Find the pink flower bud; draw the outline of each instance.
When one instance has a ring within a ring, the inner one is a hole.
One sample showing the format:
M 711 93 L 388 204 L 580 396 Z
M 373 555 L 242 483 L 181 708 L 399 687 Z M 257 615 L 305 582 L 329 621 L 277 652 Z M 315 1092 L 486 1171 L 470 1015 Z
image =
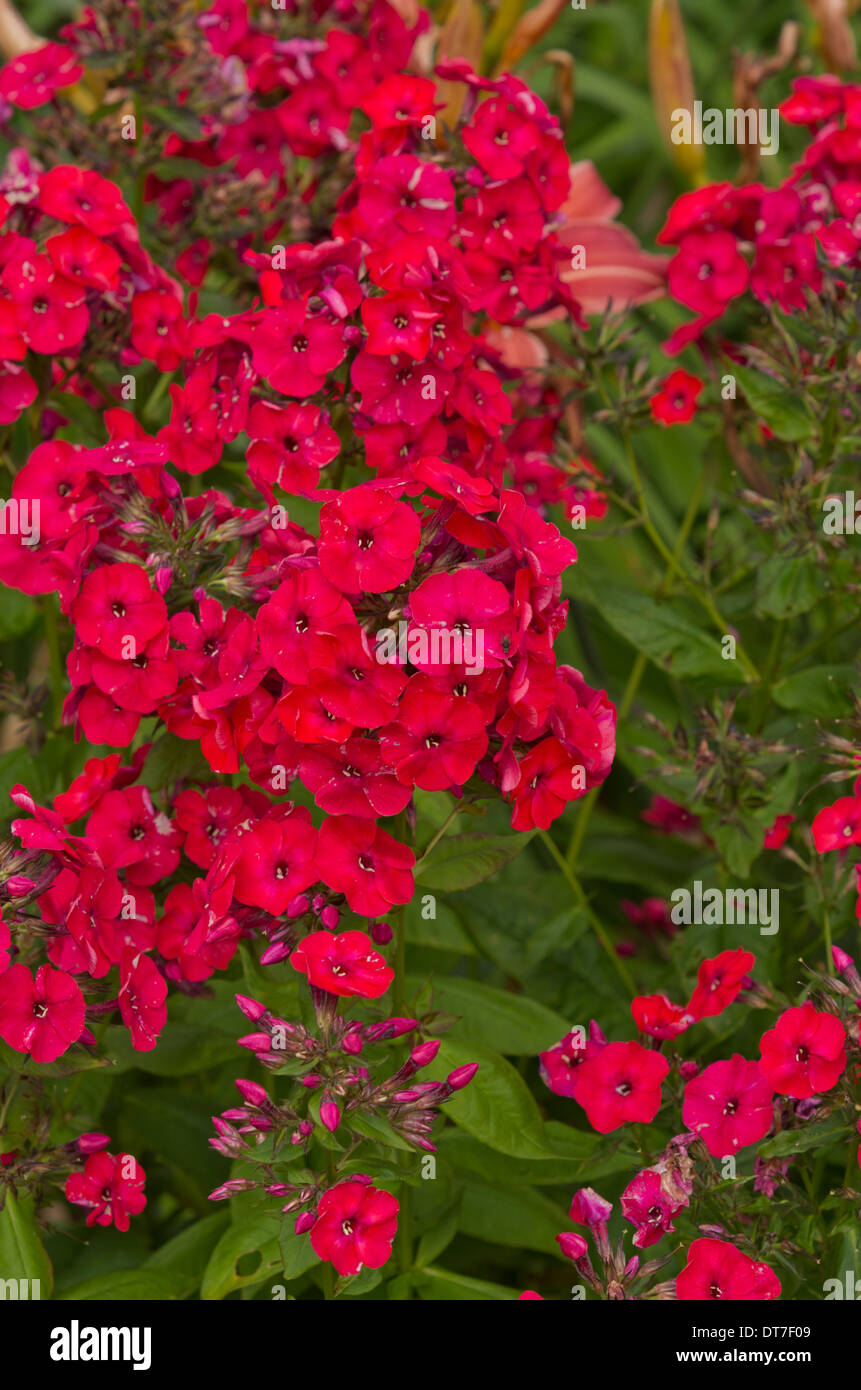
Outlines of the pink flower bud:
M 268 1052 L 271 1047 L 271 1041 L 269 1035 L 265 1033 L 253 1033 L 255 1034 L 245 1035 L 237 1040 L 238 1045 L 255 1052 Z
M 320 1108 L 320 1118 L 322 1123 L 330 1132 L 334 1132 L 338 1127 L 341 1117 L 341 1112 L 339 1106 L 331 1100 L 322 1101 Z
M 276 942 L 265 949 L 260 956 L 260 965 L 266 965 L 275 964 L 285 959 L 291 955 L 294 947 L 286 942 Z
M 155 571 L 154 580 L 154 587 L 162 596 L 169 590 L 173 581 L 173 574 L 171 568 L 166 566 L 161 566 Z
M 79 1135 L 75 1142 L 78 1152 L 84 1154 L 93 1154 L 109 1147 L 111 1141 L 109 1136 L 94 1132 Z
M 255 1188 L 257 1185 L 254 1181 L 242 1179 L 233 1179 L 227 1181 L 221 1186 L 209 1194 L 209 1200 L 219 1200 L 230 1197 L 235 1193 Z
M 418 1027 L 418 1021 L 414 1019 L 398 1018 L 391 1018 L 383 1022 L 370 1025 L 364 1028 L 364 1035 L 367 1041 L 372 1042 L 397 1038 L 413 1030 Z
M 235 998 L 238 1005 L 243 1014 L 252 1021 L 258 1021 L 267 1011 L 265 1006 L 261 1003 L 241 994 L 237 994 Z
M 315 1216 L 310 1211 L 297 1216 L 294 1229 L 297 1235 L 303 1234 L 311 1229 L 315 1223 Z
M 363 1041 L 360 1033 L 356 1032 L 349 1032 L 343 1037 L 341 1045 L 343 1050 L 350 1055 L 357 1055 L 361 1053 L 363 1046 Z
M 574 1196 L 569 1213 L 571 1220 L 578 1224 L 593 1228 L 605 1225 L 613 1210 L 612 1204 L 602 1197 L 590 1187 L 579 1190 Z
M 302 1085 L 311 1090 L 317 1089 L 322 1083 L 323 1079 L 320 1074 L 312 1073 L 308 1073 L 300 1079 Z
M 327 905 L 320 914 L 320 920 L 321 924 L 325 929 L 334 931 L 338 926 L 340 919 L 340 913 L 337 907 L 333 905 Z
M 681 1063 L 680 1068 L 680 1077 L 685 1081 L 689 1081 L 698 1074 L 700 1069 L 698 1063 L 689 1060 Z
M 371 936 L 376 944 L 382 946 L 388 944 L 393 938 L 393 932 L 391 927 L 385 922 L 375 923 L 371 930 Z
M 286 913 L 288 919 L 293 920 L 306 914 L 309 910 L 310 906 L 310 902 L 307 894 L 301 893 L 290 900 L 287 906 Z
M 256 1106 L 261 1106 L 267 1103 L 268 1097 L 267 1093 L 264 1087 L 258 1083 L 250 1080 L 239 1079 L 234 1083 L 243 1097 L 247 1102 Z
M 556 1240 L 565 1258 L 575 1260 L 586 1254 L 588 1250 L 588 1243 L 583 1237 L 575 1233 L 563 1233 L 556 1236 Z
M 315 914 L 320 914 L 326 905 L 326 897 L 321 893 L 317 893 L 312 900 L 312 908 Z
M 22 898 L 27 896 L 32 893 L 35 888 L 35 882 L 28 877 L 21 875 L 13 875 L 6 881 L 6 888 L 10 897 L 17 898 Z
M 470 1083 L 479 1068 L 477 1064 L 466 1064 L 456 1069 L 449 1074 L 447 1078 L 447 1083 L 453 1090 L 457 1091 L 463 1088 Z
M 440 1047 L 440 1042 L 436 1040 L 428 1040 L 416 1046 L 410 1054 L 411 1060 L 417 1067 L 421 1068 L 429 1064 L 433 1061 Z

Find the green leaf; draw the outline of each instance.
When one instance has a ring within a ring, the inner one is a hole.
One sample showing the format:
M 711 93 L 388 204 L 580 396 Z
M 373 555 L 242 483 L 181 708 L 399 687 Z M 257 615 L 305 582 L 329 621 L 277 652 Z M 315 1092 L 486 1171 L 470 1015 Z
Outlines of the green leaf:
M 346 1126 L 366 1138 L 396 1149 L 412 1153 L 416 1150 L 396 1131 L 385 1115 L 357 1111 L 345 1114 L 344 1121 Z
M 207 777 L 211 773 L 196 740 L 182 739 L 167 732 L 153 743 L 138 781 L 153 791 L 169 787 L 178 781 Z
M 443 1132 L 438 1141 L 439 1154 L 460 1174 L 473 1174 L 486 1181 L 503 1184 L 554 1185 L 589 1185 L 597 1178 L 614 1172 L 625 1171 L 638 1162 L 637 1155 L 620 1148 L 608 1154 L 598 1152 L 603 1146 L 599 1136 L 583 1132 L 550 1120 L 545 1126 L 544 1136 L 548 1146 L 546 1156 L 539 1159 L 523 1159 L 497 1153 L 462 1130 L 452 1128 Z
M 10 1190 L 6 1194 L 5 1204 L 0 1215 L 0 1279 L 28 1280 L 28 1296 L 32 1297 L 33 1280 L 39 1282 L 39 1298 L 50 1298 L 53 1287 L 53 1270 L 51 1262 L 44 1248 L 36 1217 L 34 1198 L 28 1193 L 17 1195 Z
M 453 892 L 472 887 L 488 878 L 519 855 L 531 838 L 531 833 L 525 834 L 498 835 L 474 833 L 453 836 L 442 839 L 417 867 L 415 873 L 415 882 L 423 887 L 443 892 Z
M 679 599 L 671 607 L 665 599 L 660 602 L 643 592 L 589 576 L 584 566 L 577 565 L 567 580 L 566 590 L 576 599 L 593 604 L 608 624 L 657 665 L 674 676 L 710 677 L 723 684 L 749 680 L 740 663 L 722 659 L 720 637 L 705 620 L 702 625 L 680 611 Z
M 336 1296 L 358 1297 L 366 1294 L 377 1287 L 383 1281 L 384 1275 L 383 1269 L 377 1269 L 363 1268 L 358 1274 L 340 1279 L 336 1282 L 335 1291 Z
M 121 1071 L 134 1067 L 151 1074 L 165 1076 L 183 1076 L 197 1073 L 236 1056 L 236 1040 L 209 1027 L 169 1019 L 155 1049 L 147 1052 L 138 1052 L 132 1047 L 128 1031 L 118 1026 L 111 1026 L 105 1033 L 105 1048 Z
M 441 1255 L 457 1234 L 459 1227 L 459 1217 L 460 1203 L 458 1199 L 440 1218 L 436 1220 L 431 1228 L 423 1233 L 419 1241 L 415 1258 L 416 1266 L 420 1268 L 425 1265 L 430 1264 Z
M 799 442 L 810 439 L 814 429 L 814 424 L 795 395 L 783 385 L 767 375 L 742 366 L 733 361 L 728 368 L 736 378 L 752 410 L 779 439 L 789 442 Z
M 821 567 L 812 552 L 795 557 L 778 554 L 771 554 L 758 569 L 756 611 L 759 616 L 780 619 L 796 617 L 812 608 L 824 592 L 825 578 Z
M 191 112 L 184 107 L 174 106 L 169 108 L 149 105 L 145 114 L 158 117 L 168 130 L 177 134 L 185 140 L 193 142 L 200 140 L 202 136 L 202 130 L 199 119 Z
M 18 1052 L 0 1041 L 0 1063 L 22 1076 L 35 1077 L 67 1077 L 98 1068 L 110 1067 L 110 1060 L 92 1055 L 92 1050 L 74 1046 L 51 1063 L 37 1063 L 31 1060 L 29 1056 Z
M 222 1210 L 195 1222 L 182 1232 L 168 1241 L 145 1260 L 143 1270 L 155 1271 L 169 1276 L 177 1290 L 175 1296 L 181 1298 L 189 1297 L 199 1289 L 202 1273 L 220 1237 L 229 1223 L 229 1214 L 227 1210 Z
M 421 1298 L 433 1301 L 443 1300 L 464 1301 L 517 1301 L 520 1292 L 488 1281 L 476 1279 L 437 1267 L 428 1267 L 409 1276 L 411 1285 Z
M 552 1155 L 543 1131 L 543 1121 L 537 1104 L 520 1073 L 498 1053 L 474 1043 L 467 1043 L 446 1038 L 442 1042 L 436 1058 L 423 1074 L 428 1079 L 443 1079 L 447 1073 L 468 1063 L 478 1062 L 479 1070 L 470 1083 L 445 1103 L 445 1114 L 469 1133 L 498 1152 L 522 1158 L 538 1158 Z
M 812 1124 L 796 1129 L 784 1130 L 760 1146 L 758 1154 L 761 1159 L 784 1158 L 812 1149 L 822 1149 L 836 1141 L 845 1146 L 853 1132 L 846 1124 L 829 1119 L 816 1124 Z
M 516 1055 L 534 1055 L 552 1046 L 569 1031 L 570 1025 L 565 1018 L 524 995 L 510 993 L 485 984 L 459 977 L 436 978 L 432 980 L 433 1006 L 463 1019 L 457 1033 L 460 1039 L 473 1038 L 501 1053 Z M 415 977 L 407 977 L 408 993 L 420 988 L 424 982 Z
M 249 1217 L 237 1224 L 231 1225 L 218 1240 L 204 1271 L 201 1287 L 201 1301 L 218 1301 L 235 1290 L 273 1278 L 281 1270 L 283 1262 L 279 1239 L 282 1224 L 280 1219 L 257 1216 Z
M 308 1232 L 296 1236 L 294 1229 L 296 1215 L 288 1215 L 283 1218 L 279 1238 L 279 1248 L 282 1266 L 281 1273 L 287 1281 L 298 1277 L 319 1262 L 319 1258 L 313 1250 Z
M 70 421 L 69 432 L 73 435 L 75 442 L 84 443 L 94 446 L 103 445 L 105 437 L 105 428 L 99 413 L 82 398 L 72 393 L 54 391 L 51 396 L 51 401 L 60 413 Z
M 494 1183 L 468 1182 L 464 1188 L 459 1228 L 466 1234 L 479 1239 L 520 1249 L 530 1249 L 562 1258 L 555 1236 L 570 1229 L 570 1222 L 564 1209 L 528 1187 L 504 1187 Z
M 98 1275 L 67 1288 L 57 1295 L 58 1301 L 164 1301 L 182 1298 L 183 1280 L 169 1271 L 140 1268 L 136 1270 L 121 1270 L 102 1275 Z
M 23 635 L 32 627 L 39 615 L 38 607 L 31 597 L 11 587 L 3 586 L 3 601 L 0 607 L 0 641 L 7 641 Z
M 818 666 L 787 677 L 776 684 L 772 691 L 773 698 L 781 708 L 793 711 L 798 710 L 817 717 L 831 719 L 844 716 L 849 703 L 850 693 L 857 683 L 857 673 L 854 665 L 842 664 Z

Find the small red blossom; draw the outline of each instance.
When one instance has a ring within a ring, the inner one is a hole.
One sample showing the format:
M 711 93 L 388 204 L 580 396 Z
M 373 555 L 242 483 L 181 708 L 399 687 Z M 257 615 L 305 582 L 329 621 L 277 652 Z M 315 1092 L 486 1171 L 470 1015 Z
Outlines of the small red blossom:
M 146 1175 L 141 1165 L 131 1154 L 123 1153 L 113 1156 L 104 1151 L 89 1155 L 82 1173 L 73 1173 L 66 1179 L 65 1196 L 72 1203 L 88 1208 L 87 1225 L 109 1226 L 113 1223 L 120 1232 L 129 1230 L 129 1216 L 141 1214 L 147 1204 L 144 1189 Z
M 719 1300 L 740 1301 L 771 1300 L 779 1297 L 781 1290 L 780 1282 L 770 1267 L 749 1257 L 728 1242 L 710 1238 L 702 1238 L 694 1241 L 689 1248 L 687 1263 L 676 1279 L 676 1295 L 679 1300 Z
M 846 1030 L 834 1015 L 817 1010 L 808 1002 L 799 1007 L 787 1009 L 780 1017 L 774 1027 L 763 1034 L 760 1045 L 761 1053 L 760 1070 L 777 1092 L 804 1100 L 833 1088 L 846 1066 Z
M 696 412 L 697 399 L 703 388 L 703 383 L 699 378 L 681 369 L 677 369 L 668 376 L 662 385 L 661 390 L 650 398 L 650 407 L 653 419 L 664 426 L 689 422 Z
M 354 1180 L 339 1183 L 324 1194 L 317 1209 L 316 1220 L 310 1231 L 311 1246 L 320 1259 L 331 1261 L 341 1278 L 357 1274 L 362 1268 L 379 1269 L 389 1260 L 397 1226 L 399 1203 L 391 1194 L 366 1182 Z
M 372 941 L 364 932 L 348 931 L 336 935 L 327 931 L 319 931 L 304 937 L 290 957 L 291 965 L 306 976 L 311 984 L 330 993 L 345 997 L 378 998 L 387 990 L 394 977 L 394 972 L 375 949 Z

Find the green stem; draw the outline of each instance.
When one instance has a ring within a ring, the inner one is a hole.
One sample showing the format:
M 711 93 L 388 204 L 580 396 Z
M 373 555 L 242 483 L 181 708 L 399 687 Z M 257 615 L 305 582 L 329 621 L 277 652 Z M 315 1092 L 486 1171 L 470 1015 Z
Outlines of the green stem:
M 579 880 L 547 831 L 539 830 L 539 836 L 556 862 L 571 888 L 577 902 L 586 915 L 600 943 L 612 961 L 626 988 L 633 997 L 637 992 L 635 984 L 623 961 L 618 955 L 604 927 L 590 906 Z
M 406 1012 L 406 950 L 405 909 L 401 905 L 394 911 L 395 951 L 393 993 L 393 1008 L 396 1016 L 404 1016 Z
M 566 857 L 568 865 L 572 867 L 576 864 L 587 826 L 600 794 L 600 788 L 596 788 L 584 798 L 574 826 Z M 617 722 L 620 726 L 628 716 L 647 665 L 645 653 L 637 652 L 618 710 Z M 697 485 L 691 496 L 682 525 L 676 539 L 673 554 L 678 559 L 684 548 L 695 518 L 704 485 L 704 476 L 701 472 Z M 660 598 L 671 586 L 672 572 L 669 565 L 655 596 Z
M 450 824 L 461 811 L 463 803 L 459 802 L 446 818 L 442 825 L 432 838 L 417 861 L 415 866 L 417 869 L 429 855 L 444 834 Z
M 780 620 L 775 624 L 760 686 L 755 696 L 751 713 L 751 728 L 753 732 L 759 733 L 764 725 L 770 703 L 771 691 L 779 664 L 786 629 L 785 620 Z
M 703 590 L 684 569 L 676 556 L 667 545 L 649 517 L 642 480 L 634 451 L 627 430 L 622 435 L 636 488 L 643 527 L 652 543 L 667 563 L 669 569 L 690 591 L 693 597 L 708 614 L 720 634 L 725 636 L 730 627 L 717 608 L 711 595 Z M 758 683 L 760 679 L 759 672 L 738 642 L 736 647 L 738 658 L 752 679 Z
M 400 1209 L 398 1215 L 398 1226 L 395 1244 L 395 1251 L 399 1269 L 402 1274 L 408 1274 L 413 1268 L 413 1247 L 412 1232 L 413 1224 L 412 1201 L 412 1190 L 408 1185 L 403 1184 L 400 1196 Z

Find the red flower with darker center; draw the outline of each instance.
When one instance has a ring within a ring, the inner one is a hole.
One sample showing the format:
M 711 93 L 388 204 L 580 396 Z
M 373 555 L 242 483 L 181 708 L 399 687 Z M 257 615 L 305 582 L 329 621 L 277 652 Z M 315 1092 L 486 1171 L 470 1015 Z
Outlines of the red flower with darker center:
M 167 1020 L 167 983 L 151 958 L 129 947 L 123 949 L 120 965 L 121 984 L 118 998 L 122 1019 L 130 1034 L 133 1048 L 137 1051 L 152 1051 Z
M 698 982 L 686 1010 L 697 1020 L 718 1015 L 733 1002 L 741 990 L 744 980 L 756 960 L 753 954 L 740 947 L 722 952 L 717 957 L 703 961 L 698 969 Z
M 687 1128 L 702 1138 L 710 1154 L 719 1157 L 735 1154 L 739 1148 L 757 1143 L 768 1133 L 773 1121 L 773 1087 L 756 1062 L 747 1060 L 737 1053 L 729 1060 L 715 1062 L 687 1083 L 681 1116 Z
M 320 1258 L 331 1262 L 340 1276 L 348 1277 L 357 1273 L 364 1267 L 375 1269 L 382 1267 L 390 1257 L 393 1240 L 397 1231 L 398 1201 L 389 1193 L 363 1181 L 353 1180 L 338 1184 L 325 1193 L 318 1206 L 316 1221 L 310 1231 L 311 1246 Z
M 652 1037 L 663 1040 L 674 1038 L 687 1030 L 696 1019 L 690 1009 L 673 1003 L 663 994 L 658 995 L 634 997 L 631 1007 L 632 1015 L 637 1026 L 641 1031 Z
M 2 284 L 15 303 L 18 331 L 25 344 L 37 353 L 48 355 L 69 352 L 80 344 L 89 326 L 89 312 L 84 302 L 85 288 L 74 280 L 57 272 L 48 256 L 34 253 L 9 262 L 3 270 Z
M 315 863 L 316 832 L 306 808 L 298 807 L 284 820 L 262 820 L 242 838 L 240 854 L 236 864 L 235 895 L 240 902 L 261 908 L 275 916 L 282 915 L 291 899 L 315 882 L 319 875 Z
M 585 1109 L 590 1124 L 600 1133 L 607 1133 L 631 1122 L 649 1123 L 657 1113 L 661 1102 L 661 1085 L 669 1070 L 669 1064 L 665 1058 L 634 1041 L 624 1042 L 610 1042 L 595 1056 L 585 1060 L 576 1072 L 574 1099 Z
M 378 998 L 387 990 L 394 977 L 394 972 L 375 948 L 370 937 L 360 931 L 348 931 L 336 935 L 327 931 L 318 931 L 305 937 L 290 957 L 291 965 L 298 971 L 306 975 L 310 984 L 329 993 L 345 997 Z
M 699 378 L 681 369 L 677 369 L 666 378 L 660 391 L 650 398 L 650 407 L 653 418 L 664 426 L 691 421 L 695 413 L 697 399 L 703 388 L 703 383 Z
M 131 1154 L 123 1153 L 113 1156 L 105 1151 L 91 1155 L 86 1162 L 82 1173 L 70 1173 L 65 1186 L 65 1195 L 68 1201 L 88 1208 L 87 1225 L 109 1226 L 112 1222 L 119 1231 L 129 1230 L 129 1216 L 141 1213 L 147 1204 L 144 1189 L 146 1175 L 139 1162 Z
M 688 1261 L 676 1280 L 676 1295 L 678 1300 L 721 1300 L 740 1301 L 771 1300 L 779 1297 L 781 1290 L 780 1282 L 770 1267 L 749 1257 L 728 1242 L 710 1238 L 700 1238 L 692 1243 L 688 1252 Z
M 667 269 L 667 280 L 671 295 L 680 302 L 699 313 L 714 316 L 722 312 L 728 302 L 743 293 L 748 283 L 749 275 L 747 263 L 738 251 L 735 237 L 727 231 L 690 232 L 681 238 L 677 254 L 671 260 Z
M 320 536 L 318 544 L 320 567 L 327 579 L 343 591 L 356 594 L 361 592 L 378 593 L 393 589 L 407 580 L 412 572 L 415 556 L 421 537 L 421 525 L 413 509 L 382 490 L 360 485 L 325 504 L 320 513 Z
M 836 802 L 817 813 L 811 827 L 816 848 L 819 853 L 861 844 L 861 798 L 853 796 L 840 797 Z
M 760 1070 L 778 1093 L 801 1099 L 808 1099 L 832 1088 L 846 1067 L 845 1028 L 834 1015 L 817 1010 L 807 1001 L 803 1006 L 788 1009 L 779 1017 L 776 1026 L 762 1035 Z
M 355 735 L 342 744 L 326 743 L 298 749 L 299 771 L 302 782 L 314 795 L 316 804 L 329 814 L 358 816 L 372 818 L 395 815 L 404 810 L 412 796 L 412 784 L 402 786 L 390 767 L 385 764 L 378 740 Z
M 83 996 L 75 980 L 67 973 L 42 964 L 34 978 L 24 964 L 14 964 L 0 976 L 0 1037 L 18 1052 L 31 1054 L 34 1062 L 41 1064 L 54 1061 L 79 1039 L 84 1028 L 85 1004 Z
M 356 620 L 352 609 L 340 591 L 321 574 L 313 569 L 292 574 L 279 585 L 271 599 L 259 609 L 256 620 L 260 637 L 261 652 L 279 673 L 295 684 L 305 683 L 308 678 L 312 643 L 319 634 L 333 632 Z
M 318 846 L 319 863 L 325 866 L 326 882 L 336 891 L 344 893 L 351 909 L 359 915 L 371 918 L 384 916 L 392 907 L 410 902 L 414 889 L 412 869 L 415 861 L 412 851 L 369 820 L 346 816 L 329 816 L 320 828 Z
M 38 203 L 44 212 L 62 221 L 83 226 L 98 237 L 110 235 L 134 220 L 118 186 L 91 170 L 83 169 L 73 165 L 59 165 L 40 175 Z
M 136 654 L 167 625 L 167 611 L 163 598 L 152 589 L 147 573 L 139 564 L 118 563 L 100 566 L 87 576 L 72 607 L 71 615 L 80 640 L 99 649 L 103 655 L 113 660 L 128 660 L 133 646 Z
M 406 786 L 416 786 L 426 790 L 443 790 L 452 785 L 460 786 L 468 780 L 488 746 L 484 717 L 468 700 L 417 686 L 410 682 L 398 707 L 398 720 L 381 731 L 380 739 L 386 762 L 395 768 L 398 780 Z
M 47 103 L 57 91 L 78 82 L 85 72 L 72 50 L 56 43 L 47 43 L 32 51 L 20 53 L 4 66 L 0 74 L 0 95 L 13 105 L 24 110 L 32 110 Z

